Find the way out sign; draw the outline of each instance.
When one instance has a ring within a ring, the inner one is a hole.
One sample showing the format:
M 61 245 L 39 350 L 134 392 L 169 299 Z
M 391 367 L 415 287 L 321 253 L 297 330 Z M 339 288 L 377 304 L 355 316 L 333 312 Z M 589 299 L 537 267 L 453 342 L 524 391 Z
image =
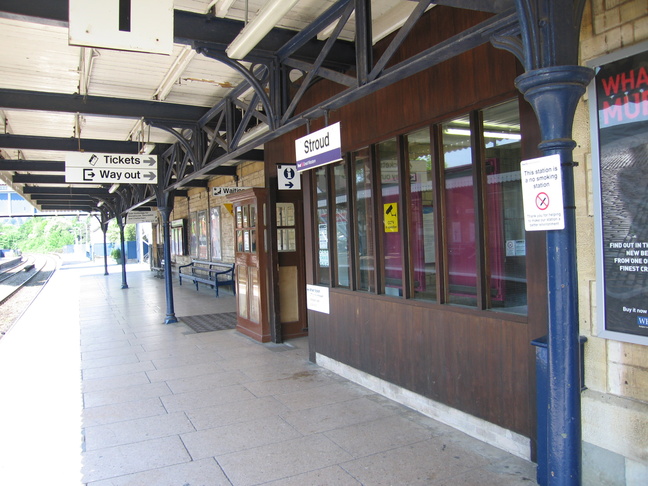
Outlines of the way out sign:
M 525 227 L 526 231 L 560 230 L 565 228 L 562 183 L 561 161 L 559 155 L 551 155 L 521 162 L 521 172 Z
M 83 152 L 68 152 L 65 157 L 65 179 L 67 183 L 96 183 L 157 184 L 157 155 L 123 154 L 114 154 Z

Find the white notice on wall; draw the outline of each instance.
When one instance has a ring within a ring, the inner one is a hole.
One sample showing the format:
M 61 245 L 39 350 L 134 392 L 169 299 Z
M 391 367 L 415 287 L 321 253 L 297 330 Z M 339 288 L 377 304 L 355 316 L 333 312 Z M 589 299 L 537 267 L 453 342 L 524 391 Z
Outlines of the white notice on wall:
M 551 155 L 521 162 L 522 189 L 526 231 L 564 230 L 564 211 L 562 185 L 561 161 L 559 155 Z
M 329 288 L 315 285 L 307 285 L 306 293 L 307 299 L 307 309 L 321 313 L 330 314 Z

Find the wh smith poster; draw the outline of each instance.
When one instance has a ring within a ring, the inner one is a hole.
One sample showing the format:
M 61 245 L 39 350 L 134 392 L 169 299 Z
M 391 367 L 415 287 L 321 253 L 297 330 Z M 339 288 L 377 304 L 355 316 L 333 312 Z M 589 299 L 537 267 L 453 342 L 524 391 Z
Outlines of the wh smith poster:
M 600 213 L 600 228 L 602 236 L 602 248 L 599 266 L 603 273 L 603 301 L 605 330 L 637 336 L 648 337 L 648 45 L 644 45 L 642 51 L 616 59 L 594 67 L 596 72 L 595 81 L 597 132 L 599 149 L 598 166 Z M 648 343 L 640 338 L 637 342 Z

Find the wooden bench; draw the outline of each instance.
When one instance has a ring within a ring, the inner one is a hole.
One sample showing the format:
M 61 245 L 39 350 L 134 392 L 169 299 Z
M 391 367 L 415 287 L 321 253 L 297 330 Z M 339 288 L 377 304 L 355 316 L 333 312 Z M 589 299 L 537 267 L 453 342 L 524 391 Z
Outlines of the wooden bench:
M 218 298 L 219 294 L 219 287 L 224 286 L 231 285 L 233 294 L 235 295 L 234 264 L 223 263 L 195 260 L 188 264 L 179 266 L 178 269 L 179 282 L 181 286 L 183 278 L 193 281 L 198 291 L 200 283 L 208 285 L 215 289 L 215 293 Z
M 160 266 L 151 266 L 151 271 L 155 272 L 155 277 L 158 278 L 164 278 L 164 260 L 159 260 L 160 264 Z

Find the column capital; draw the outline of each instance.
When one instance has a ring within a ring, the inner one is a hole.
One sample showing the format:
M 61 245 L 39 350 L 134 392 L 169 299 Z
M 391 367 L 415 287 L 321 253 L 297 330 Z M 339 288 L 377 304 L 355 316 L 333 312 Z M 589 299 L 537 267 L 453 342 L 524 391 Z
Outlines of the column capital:
M 531 70 L 517 77 L 515 81 L 516 86 L 533 108 L 539 123 L 542 137 L 542 141 L 538 146 L 545 155 L 575 148 L 576 144 L 572 139 L 572 127 L 576 108 L 594 74 L 591 68 L 575 65 L 573 66 L 553 66 Z

